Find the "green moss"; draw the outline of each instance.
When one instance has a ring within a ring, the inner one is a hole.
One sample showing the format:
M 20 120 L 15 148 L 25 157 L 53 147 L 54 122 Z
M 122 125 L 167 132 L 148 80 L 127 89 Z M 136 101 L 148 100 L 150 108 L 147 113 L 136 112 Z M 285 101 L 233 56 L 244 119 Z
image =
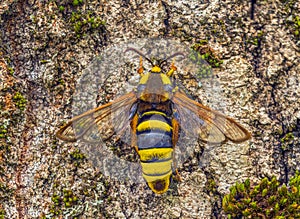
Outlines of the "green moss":
M 294 31 L 294 35 L 297 37 L 299 37 L 300 27 L 300 17 L 299 16 L 295 16 L 294 20 L 293 21 Z
M 4 219 L 5 218 L 5 214 L 6 214 L 5 210 L 0 206 L 0 219 Z
M 217 191 L 217 185 L 216 181 L 211 178 L 208 178 L 206 184 L 205 188 L 206 186 L 207 191 L 214 193 Z
M 250 37 L 247 41 L 249 43 L 253 45 L 258 46 L 259 44 L 259 42 L 261 42 L 263 38 L 264 34 L 264 32 L 262 31 L 258 31 L 256 35 Z
M 47 60 L 40 60 L 40 63 L 43 64 L 50 62 Z
M 0 127 L 0 138 L 6 138 L 7 137 L 7 133 L 8 129 L 7 131 L 7 126 L 3 124 L 1 124 Z
M 294 140 L 294 136 L 293 133 L 287 133 L 284 137 L 280 139 L 281 143 L 289 142 L 290 141 Z
M 19 108 L 22 112 L 25 109 L 27 101 L 22 95 L 20 92 L 16 92 L 14 96 L 13 95 L 13 100 L 17 108 Z
M 286 134 L 285 133 L 284 137 L 283 137 L 280 139 L 281 147 L 282 150 L 288 150 L 289 148 L 289 146 L 293 145 L 294 135 L 292 132 L 290 132 Z
M 86 33 L 90 31 L 95 31 L 99 29 L 103 31 L 106 22 L 104 21 L 99 17 L 95 16 L 93 12 L 92 11 L 80 12 L 82 11 L 78 11 L 76 12 L 72 12 L 72 15 L 69 21 L 73 27 L 74 31 L 75 32 L 77 37 L 80 37 Z
M 199 46 L 203 45 L 207 45 L 208 44 L 208 40 L 206 39 L 203 39 L 199 40 L 199 43 L 197 43 L 193 46 L 199 45 Z
M 5 61 L 6 61 L 8 67 L 7 68 L 9 74 L 12 75 L 14 74 L 15 70 L 12 66 L 13 66 L 13 63 L 9 57 L 5 57 Z
M 281 1 L 285 6 L 285 10 L 288 12 L 292 11 L 296 4 L 298 0 L 281 0 Z
M 296 13 L 299 11 L 297 7 L 299 6 L 297 4 L 299 0 L 281 0 L 285 7 L 285 11 L 289 14 L 287 22 L 287 26 L 293 34 L 295 36 L 296 40 L 299 40 L 300 36 L 300 18 L 299 13 Z
M 189 55 L 189 59 L 197 66 L 197 70 L 194 70 L 197 72 L 194 72 L 198 78 L 208 78 L 212 76 L 212 68 L 211 66 L 204 63 L 202 58 L 200 54 L 199 53 L 192 50 Z
M 74 195 L 72 190 L 66 189 L 64 189 L 63 192 L 62 202 L 64 205 L 64 206 L 68 208 L 73 206 L 77 203 L 78 199 L 77 196 Z
M 222 207 L 225 212 L 232 218 L 239 218 L 243 217 L 248 218 L 297 218 L 300 214 L 300 191 L 299 193 L 300 185 L 300 176 L 299 172 L 296 172 L 294 177 L 291 178 L 288 186 L 284 185 L 280 185 L 279 181 L 274 177 L 270 180 L 267 178 L 262 179 L 257 185 L 250 185 L 250 180 L 248 179 L 243 183 L 237 183 L 230 188 L 230 193 L 224 196 L 222 203 Z
M 15 71 L 13 67 L 8 67 L 9 74 L 12 75 L 13 75 Z
M 220 67 L 223 62 L 215 53 L 208 45 L 207 47 L 207 40 L 200 40 L 200 42 L 195 44 L 191 47 L 194 51 L 197 51 L 200 55 L 201 59 L 205 60 L 207 62 L 211 65 L 212 68 L 216 68 Z
M 50 207 L 50 213 L 56 216 L 61 215 L 62 213 L 65 209 L 73 207 L 78 204 L 78 198 L 71 189 L 64 189 L 58 192 L 54 192 L 51 198 L 52 204 Z
M 0 123 L 0 143 L 1 141 L 0 148 L 0 154 L 5 154 L 5 157 L 9 155 L 11 152 L 11 147 L 10 142 L 8 138 L 10 122 L 10 120 L 4 119 L 2 117 L 2 123 Z M 3 157 L 3 155 L 1 160 L 0 158 L 0 164 L 4 161 Z M 0 165 L 0 174 L 2 170 L 3 171 L 4 171 Z
M 65 83 L 65 81 L 61 78 L 58 79 L 59 84 L 64 85 Z
M 73 165 L 78 166 L 86 160 L 86 158 L 85 154 L 81 153 L 82 152 L 78 149 L 74 150 L 74 151 L 70 153 L 71 161 L 75 164 Z
M 60 7 L 59 5 L 59 11 L 62 12 L 65 10 L 65 7 L 61 5 Z
M 72 1 L 73 6 L 78 6 L 78 5 L 83 3 L 83 0 L 73 0 L 73 3 Z

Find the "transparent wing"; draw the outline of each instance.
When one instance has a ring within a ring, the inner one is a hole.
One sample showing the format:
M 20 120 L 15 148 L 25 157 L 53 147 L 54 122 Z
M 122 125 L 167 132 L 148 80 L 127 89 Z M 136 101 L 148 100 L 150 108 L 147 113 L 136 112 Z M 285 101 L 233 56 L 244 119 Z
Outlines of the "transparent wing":
M 59 139 L 70 142 L 73 142 L 79 139 L 89 143 L 97 143 L 102 140 L 105 140 L 109 138 L 114 134 L 120 135 L 124 134 L 129 135 L 130 131 L 130 124 L 129 115 L 131 107 L 136 101 L 136 96 L 134 92 L 132 92 L 122 96 L 114 101 L 96 108 L 88 111 L 80 115 L 75 117 L 62 127 L 56 134 Z
M 232 119 L 197 102 L 189 98 L 183 93 L 183 92 L 179 91 L 174 94 L 173 99 L 174 105 L 179 115 L 181 128 L 189 135 L 193 137 L 199 137 L 202 141 L 212 143 L 220 143 L 229 140 L 236 143 L 242 142 L 250 138 L 250 133 L 238 123 Z

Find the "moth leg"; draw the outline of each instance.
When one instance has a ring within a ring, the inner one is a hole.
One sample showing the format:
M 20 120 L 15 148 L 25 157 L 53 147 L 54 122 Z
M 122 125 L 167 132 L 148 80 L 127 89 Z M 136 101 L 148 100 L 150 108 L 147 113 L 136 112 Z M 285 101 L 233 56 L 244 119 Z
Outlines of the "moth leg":
M 173 76 L 174 72 L 178 69 L 177 68 L 174 64 L 174 59 L 171 64 L 170 69 L 170 70 L 165 74 L 169 77 Z
M 173 177 L 176 181 L 181 182 L 182 182 L 182 179 L 177 169 L 176 168 L 174 174 L 173 172 Z
M 172 119 L 172 123 L 173 133 L 172 137 L 173 151 L 173 165 L 175 169 L 173 172 L 173 178 L 178 181 L 182 181 L 178 171 L 176 167 L 177 167 L 177 162 L 175 156 L 175 147 L 177 143 L 179 136 L 179 124 L 176 119 Z
M 174 118 L 172 120 L 172 130 L 173 132 L 172 137 L 172 141 L 173 149 L 175 149 L 175 145 L 177 144 L 179 136 L 179 125 L 178 121 Z
M 138 154 L 137 138 L 136 131 L 138 120 L 138 116 L 139 115 L 135 114 L 131 122 L 131 145 L 135 150 Z
M 140 58 L 139 68 L 137 72 L 141 75 L 143 75 L 144 68 L 143 67 L 143 60 L 141 55 Z

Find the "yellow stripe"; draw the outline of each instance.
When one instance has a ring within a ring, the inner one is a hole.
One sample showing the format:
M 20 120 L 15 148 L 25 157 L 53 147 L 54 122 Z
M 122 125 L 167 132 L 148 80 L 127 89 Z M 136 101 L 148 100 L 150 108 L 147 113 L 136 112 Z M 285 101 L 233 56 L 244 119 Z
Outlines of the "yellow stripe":
M 169 84 L 171 85 L 171 83 L 170 79 L 167 75 L 163 74 L 160 74 L 162 81 L 164 85 Z
M 154 159 L 152 158 L 163 159 L 167 159 L 172 158 L 172 156 L 173 148 L 152 148 L 148 149 L 140 150 L 138 152 L 141 161 L 148 161 Z
M 144 174 L 144 173 L 142 174 L 144 179 L 147 181 L 145 182 L 152 182 L 158 180 L 159 180 L 166 177 L 166 178 L 171 175 L 172 175 L 172 171 L 170 170 L 169 172 L 163 175 L 159 176 L 149 176 Z
M 147 73 L 141 77 L 139 84 L 146 84 L 150 75 L 149 71 L 148 73 Z
M 152 115 L 156 114 L 161 115 L 165 117 L 166 117 L 166 114 L 162 112 L 156 111 L 149 111 L 144 113 L 143 112 L 142 117 L 148 115 Z
M 137 126 L 137 131 L 143 131 L 153 129 L 159 129 L 164 131 L 169 132 L 171 131 L 172 127 L 165 122 L 164 122 L 157 120 L 147 120 L 149 121 L 145 121 L 141 123 Z
M 141 162 L 142 170 L 144 174 L 150 175 L 154 175 L 158 174 L 158 175 L 171 171 L 172 159 L 169 160 L 161 162 L 153 162 L 147 163 Z

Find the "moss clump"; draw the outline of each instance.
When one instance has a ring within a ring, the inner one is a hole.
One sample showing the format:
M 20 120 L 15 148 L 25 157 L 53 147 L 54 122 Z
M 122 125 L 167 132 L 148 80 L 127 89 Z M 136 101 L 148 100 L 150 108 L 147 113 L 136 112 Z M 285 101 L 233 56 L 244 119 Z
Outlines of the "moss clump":
M 59 84 L 64 85 L 65 85 L 65 83 L 64 79 L 60 78 L 59 77 L 58 82 Z
M 294 134 L 291 132 L 289 132 L 280 139 L 281 147 L 282 150 L 288 150 L 293 144 L 294 138 Z
M 4 57 L 5 61 L 7 65 L 7 72 L 11 75 L 13 75 L 15 71 L 14 66 L 13 68 L 13 63 L 9 57 Z M 1 51 L 0 54 L 2 54 Z
M 8 130 L 7 131 L 8 127 L 7 129 L 7 125 L 4 124 L 0 124 L 0 138 L 6 138 L 7 136 L 7 134 Z
M 299 5 L 297 5 L 299 1 L 300 0 L 281 0 L 285 7 L 285 11 L 289 14 L 287 18 L 287 26 L 293 34 L 294 35 L 296 40 L 299 40 L 300 36 L 300 22 L 299 9 Z
M 0 208 L 0 219 L 4 219 L 5 217 L 5 211 L 2 207 L 1 205 Z
M 207 190 L 213 193 L 215 193 L 217 190 L 217 185 L 216 181 L 212 179 L 208 179 L 206 183 L 206 186 Z
M 49 60 L 40 60 L 41 65 L 42 64 L 45 64 L 49 62 Z
M 295 16 L 295 19 L 294 17 L 293 22 L 294 34 L 297 38 L 300 37 L 300 16 Z
M 105 27 L 106 22 L 101 19 L 101 18 L 94 15 L 93 16 L 93 12 L 89 11 L 85 12 L 78 11 L 76 12 L 72 12 L 72 14 L 70 20 L 71 25 L 72 25 L 77 37 L 81 37 L 84 34 L 89 31 L 94 31 L 98 29 L 104 30 L 104 25 Z
M 27 101 L 22 95 L 20 92 L 16 92 L 14 96 L 13 95 L 13 100 L 17 108 L 21 110 L 22 112 L 25 109 Z
M 70 153 L 71 160 L 74 164 L 75 166 L 79 166 L 80 164 L 80 163 L 84 162 L 86 158 L 85 154 L 81 153 L 79 149 L 76 149 L 76 150 Z
M 249 43 L 257 47 L 258 47 L 260 42 L 262 42 L 264 36 L 264 32 L 262 31 L 258 31 L 256 35 L 252 36 L 248 39 L 247 38 L 247 43 Z
M 73 6 L 78 6 L 78 5 L 83 3 L 83 0 L 73 0 L 73 3 L 72 1 Z
M 196 51 L 201 55 L 201 58 L 210 64 L 212 68 L 219 68 L 220 66 L 223 62 L 216 54 L 214 50 L 207 45 L 207 40 L 200 40 L 199 43 L 193 45 L 191 48 Z
M 287 133 L 284 137 L 280 139 L 281 144 L 282 143 L 289 142 L 293 140 L 294 140 L 294 136 L 293 133 Z
M 13 67 L 8 67 L 8 71 L 10 75 L 13 75 L 15 71 Z
M 59 5 L 59 11 L 62 12 L 65 10 L 65 7 L 61 5 L 60 7 Z
M 198 78 L 208 78 L 212 77 L 212 67 L 205 62 L 201 54 L 192 50 L 191 49 L 189 56 L 190 61 L 197 66 L 197 67 L 198 68 L 193 70 L 197 77 Z
M 68 189 L 63 189 L 63 191 L 58 194 L 54 192 L 51 198 L 53 204 L 52 205 L 50 209 L 50 213 L 57 216 L 61 214 L 64 207 L 65 208 L 69 208 L 74 206 L 77 205 L 78 201 L 78 197 L 75 195 L 74 194 L 72 190 Z
M 250 184 L 250 180 L 248 179 L 243 183 L 237 183 L 230 188 L 230 193 L 224 196 L 223 200 L 222 205 L 223 210 L 228 214 L 228 218 L 295 218 L 299 217 L 300 213 L 300 176 L 299 172 L 296 172 L 295 176 L 290 179 L 289 186 L 284 185 L 280 185 L 279 181 L 274 177 L 270 180 L 267 178 L 262 179 L 258 185 L 252 186 Z
M 78 200 L 77 196 L 75 196 L 71 190 L 64 189 L 63 192 L 63 196 L 62 200 L 65 206 L 66 207 L 70 207 L 76 204 Z

